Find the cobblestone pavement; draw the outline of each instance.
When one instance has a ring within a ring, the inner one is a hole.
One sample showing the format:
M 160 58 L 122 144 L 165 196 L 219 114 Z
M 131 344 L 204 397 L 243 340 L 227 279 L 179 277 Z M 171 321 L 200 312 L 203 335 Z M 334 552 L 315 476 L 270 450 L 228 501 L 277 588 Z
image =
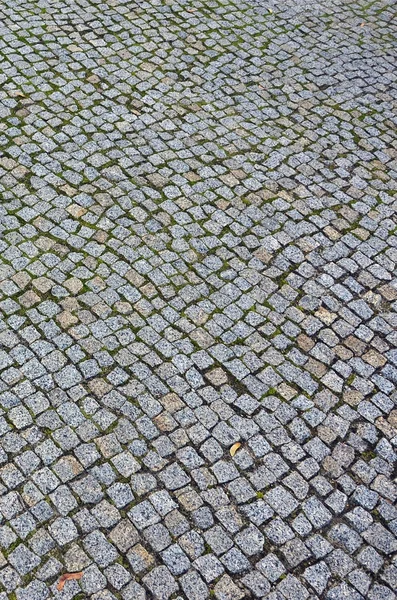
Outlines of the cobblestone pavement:
M 261 598 L 272 600 L 394 600 L 397 586 L 397 520 L 395 475 L 397 431 L 397 301 L 396 137 L 394 128 L 396 3 L 392 1 L 151 0 L 2 0 L 0 10 L 0 211 L 0 600 L 168 600 L 235 600 Z M 55 590 L 61 573 L 83 571 L 83 577 Z M 238 441 L 241 445 L 233 457 L 229 449 Z

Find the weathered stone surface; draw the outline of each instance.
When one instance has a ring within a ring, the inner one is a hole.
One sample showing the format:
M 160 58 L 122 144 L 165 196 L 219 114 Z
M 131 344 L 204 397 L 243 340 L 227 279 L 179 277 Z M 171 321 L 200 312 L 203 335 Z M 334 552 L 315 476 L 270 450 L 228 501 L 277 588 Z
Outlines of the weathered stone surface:
M 395 598 L 396 580 L 397 523 L 395 469 L 397 435 L 397 292 L 395 79 L 395 6 L 391 0 L 343 2 L 179 0 L 173 2 L 5 0 L 0 10 L 0 600 L 44 600 L 60 597 L 55 583 L 62 572 L 84 570 L 82 580 L 66 582 L 63 596 L 98 600 L 185 600 L 263 598 L 267 600 Z

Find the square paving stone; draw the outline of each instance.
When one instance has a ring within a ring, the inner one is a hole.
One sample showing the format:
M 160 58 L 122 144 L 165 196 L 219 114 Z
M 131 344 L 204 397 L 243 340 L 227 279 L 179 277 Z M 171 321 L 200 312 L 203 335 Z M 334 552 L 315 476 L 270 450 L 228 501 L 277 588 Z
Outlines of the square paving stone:
M 19 544 L 16 549 L 11 552 L 9 556 L 9 561 L 14 568 L 18 571 L 20 575 L 24 576 L 31 571 L 40 564 L 40 559 L 37 555 L 32 552 L 23 544 Z
M 155 568 L 147 575 L 143 578 L 143 582 L 154 596 L 160 600 L 168 600 L 168 598 L 178 590 L 178 586 L 170 571 L 164 566 L 160 566 Z

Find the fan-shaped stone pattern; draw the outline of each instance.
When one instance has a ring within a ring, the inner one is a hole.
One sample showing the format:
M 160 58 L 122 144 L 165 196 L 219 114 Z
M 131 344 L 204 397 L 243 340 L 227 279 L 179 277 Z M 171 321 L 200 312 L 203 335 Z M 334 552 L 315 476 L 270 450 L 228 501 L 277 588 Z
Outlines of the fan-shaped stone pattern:
M 397 532 L 395 468 L 397 409 L 396 222 L 395 51 L 396 15 L 394 2 L 211 1 L 54 0 L 3 0 L 0 9 L 0 228 L 0 600 L 44 600 L 52 598 L 104 600 L 218 600 L 395 599 Z M 66 582 L 62 593 L 55 591 L 59 575 L 83 570 L 82 579 Z M 241 445 L 232 458 L 229 449 L 238 441 Z

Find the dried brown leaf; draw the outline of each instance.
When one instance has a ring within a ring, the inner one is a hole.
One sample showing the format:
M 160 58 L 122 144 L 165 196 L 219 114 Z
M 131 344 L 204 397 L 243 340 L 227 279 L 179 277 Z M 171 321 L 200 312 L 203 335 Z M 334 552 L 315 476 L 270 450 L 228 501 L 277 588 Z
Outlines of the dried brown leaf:
M 73 573 L 66 573 L 62 575 L 61 576 L 57 586 L 57 591 L 62 591 L 66 581 L 71 580 L 79 580 L 83 576 L 83 572 L 77 572 Z
M 240 442 L 236 442 L 230 449 L 230 454 L 232 457 L 236 454 L 237 450 L 241 447 L 242 444 Z

